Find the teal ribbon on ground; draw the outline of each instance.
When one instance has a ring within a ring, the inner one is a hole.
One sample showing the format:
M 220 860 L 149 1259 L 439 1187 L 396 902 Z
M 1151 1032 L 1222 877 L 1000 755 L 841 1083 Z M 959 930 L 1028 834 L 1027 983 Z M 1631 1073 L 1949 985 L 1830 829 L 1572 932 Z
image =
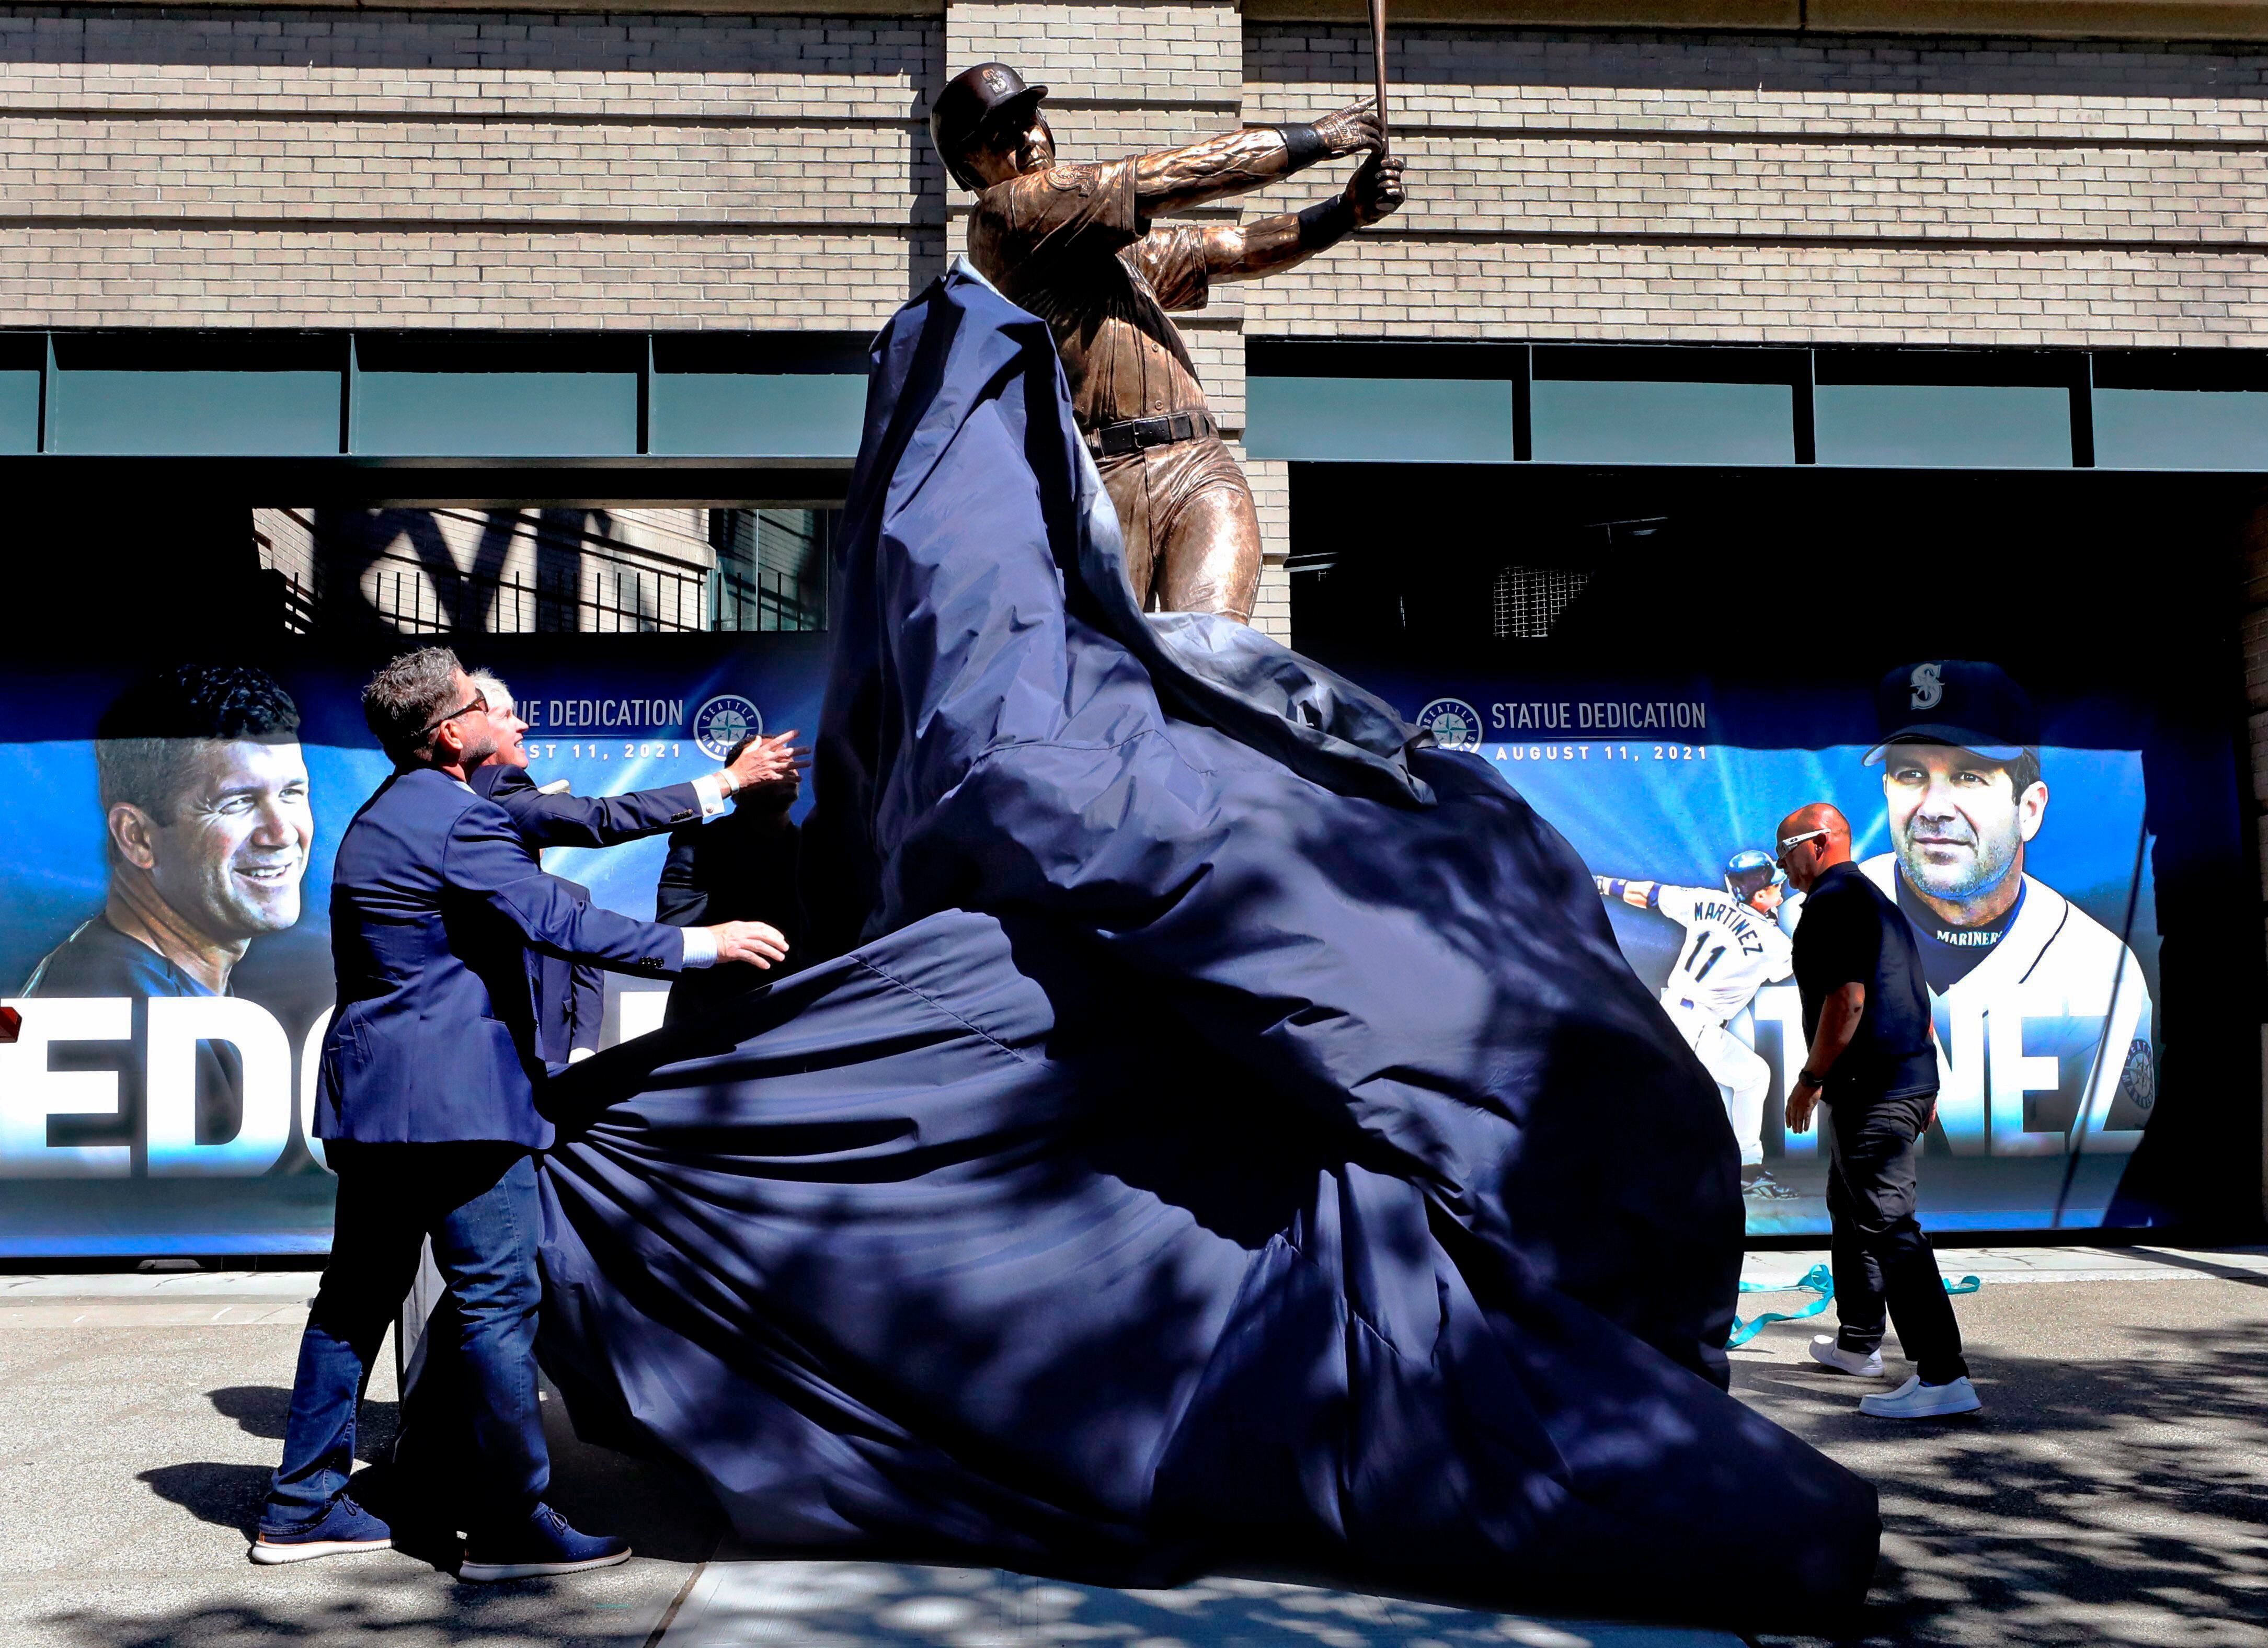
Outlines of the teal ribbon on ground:
M 1741 1293 L 1774 1293 L 1811 1290 L 1817 1295 L 1808 1305 L 1790 1312 L 1764 1312 L 1745 1321 L 1736 1314 L 1727 1348 L 1739 1348 L 1771 1323 L 1810 1318 L 1822 1313 L 1834 1296 L 1834 1284 L 1828 1265 L 1814 1265 L 1800 1280 L 1789 1284 L 1742 1282 Z M 1957 1283 L 1941 1277 L 1948 1295 L 1954 1296 L 1975 1293 L 1981 1288 L 1981 1278 L 1972 1274 Z

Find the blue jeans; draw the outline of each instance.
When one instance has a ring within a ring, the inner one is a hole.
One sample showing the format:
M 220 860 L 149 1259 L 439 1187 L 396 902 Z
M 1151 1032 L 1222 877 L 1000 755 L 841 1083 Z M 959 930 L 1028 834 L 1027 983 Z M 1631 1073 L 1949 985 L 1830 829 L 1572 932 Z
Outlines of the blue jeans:
M 477 1463 L 466 1505 L 472 1527 L 506 1526 L 526 1517 L 549 1484 L 549 1458 L 541 1428 L 534 1350 L 541 1289 L 537 1267 L 541 1210 L 533 1159 L 522 1146 L 477 1143 L 372 1144 L 338 1141 L 327 1147 L 339 1181 L 333 1249 L 301 1343 L 283 1456 L 261 1516 L 262 1531 L 284 1534 L 320 1522 L 346 1484 L 354 1460 L 357 1409 L 384 1334 L 394 1322 L 417 1269 L 423 1237 L 431 1235 L 437 1264 L 449 1289 Z

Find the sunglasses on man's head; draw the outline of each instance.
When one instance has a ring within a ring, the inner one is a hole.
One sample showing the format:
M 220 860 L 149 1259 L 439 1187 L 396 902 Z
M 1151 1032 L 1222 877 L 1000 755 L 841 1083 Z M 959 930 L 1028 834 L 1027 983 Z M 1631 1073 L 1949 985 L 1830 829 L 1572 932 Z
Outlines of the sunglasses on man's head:
M 1796 846 L 1811 840 L 1826 836 L 1831 833 L 1828 829 L 1822 828 L 1780 839 L 1778 842 L 1778 858 L 1784 860 L 1788 851 Z

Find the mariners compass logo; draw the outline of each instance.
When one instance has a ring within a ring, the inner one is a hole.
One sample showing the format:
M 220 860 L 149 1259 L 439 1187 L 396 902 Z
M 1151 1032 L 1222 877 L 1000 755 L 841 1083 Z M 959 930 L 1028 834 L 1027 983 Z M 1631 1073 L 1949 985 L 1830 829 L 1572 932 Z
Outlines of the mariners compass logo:
M 726 760 L 733 746 L 746 737 L 762 734 L 762 717 L 756 705 L 747 697 L 734 694 L 723 694 L 705 701 L 696 712 L 691 722 L 691 734 L 703 751 L 718 762 Z
M 1419 713 L 1415 723 L 1421 731 L 1431 732 L 1437 746 L 1446 750 L 1472 752 L 1481 747 L 1483 725 L 1478 712 L 1469 703 L 1453 698 L 1440 698 L 1429 703 Z

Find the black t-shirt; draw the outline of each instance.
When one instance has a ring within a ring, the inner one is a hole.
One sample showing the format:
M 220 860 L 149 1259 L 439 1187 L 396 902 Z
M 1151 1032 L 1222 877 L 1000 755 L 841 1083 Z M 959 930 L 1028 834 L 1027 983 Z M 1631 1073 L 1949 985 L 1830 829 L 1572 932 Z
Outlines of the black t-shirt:
M 1920 952 L 1910 925 L 1893 901 L 1874 887 L 1854 864 L 1846 863 L 1829 869 L 1811 888 L 1793 939 L 1793 966 L 1800 997 L 1807 1043 L 1815 1034 L 1824 1000 L 1848 982 L 1865 986 L 1866 1000 L 1855 1038 L 1827 1073 L 1829 1097 L 1840 1093 L 1864 1098 L 1903 1097 L 1936 1090 L 1938 1075 L 1928 996 Z
M 673 983 L 664 1020 L 670 1025 L 720 1008 L 807 965 L 799 875 L 799 828 L 777 814 L 743 806 L 713 820 L 686 825 L 671 833 L 669 852 L 657 887 L 657 920 L 668 924 L 688 927 L 738 920 L 765 922 L 777 929 L 789 942 L 788 957 L 765 970 L 742 963 L 685 972 Z

